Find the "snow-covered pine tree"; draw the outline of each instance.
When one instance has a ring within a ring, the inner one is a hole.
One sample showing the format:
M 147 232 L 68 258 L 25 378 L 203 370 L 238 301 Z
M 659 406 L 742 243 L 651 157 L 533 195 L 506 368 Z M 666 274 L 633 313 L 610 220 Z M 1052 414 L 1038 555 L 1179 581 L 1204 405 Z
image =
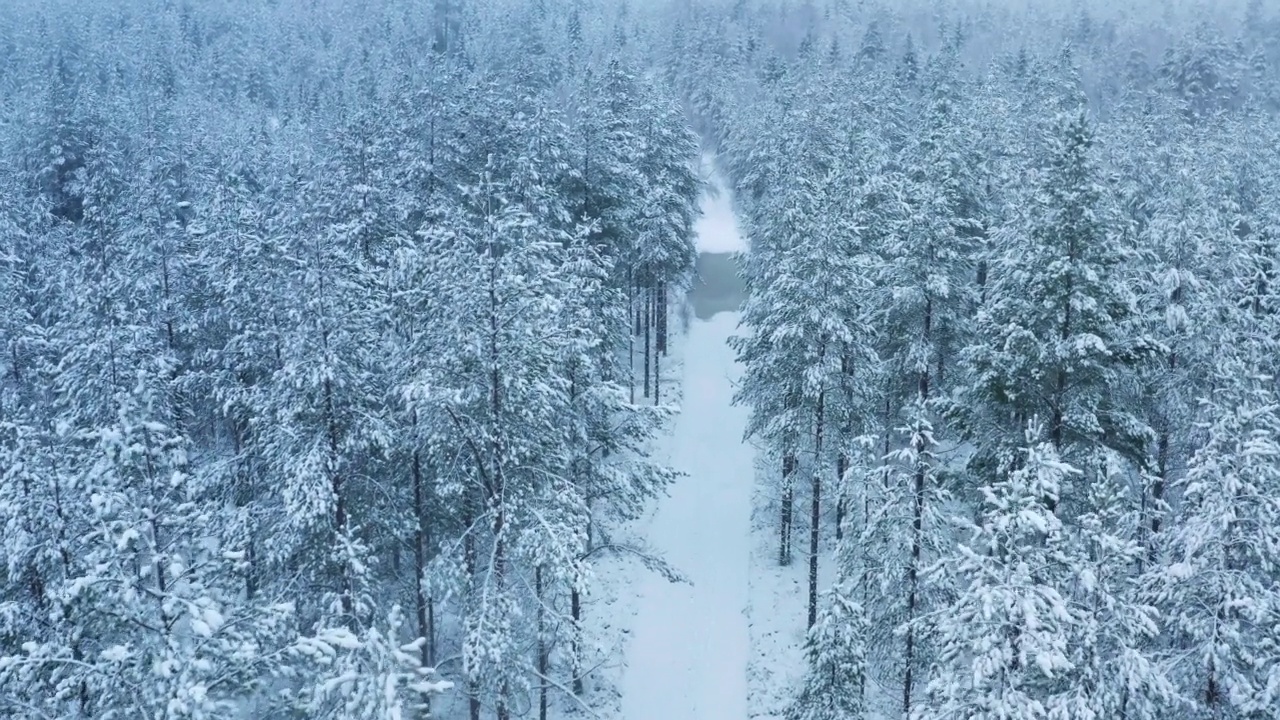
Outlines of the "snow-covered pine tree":
M 1121 270 L 1127 252 L 1113 232 L 1106 191 L 1099 181 L 1091 121 L 1083 111 L 1060 117 L 1047 149 L 1048 158 L 1030 208 L 998 232 L 999 252 L 987 301 L 976 318 L 976 340 L 964 353 L 972 379 L 959 398 L 954 417 L 975 450 L 969 464 L 979 477 L 988 477 L 1018 443 L 1019 427 L 1034 417 L 1042 417 L 1049 440 L 1069 459 L 1084 463 L 1098 448 L 1111 448 L 1134 463 L 1143 460 L 1150 432 L 1131 401 L 1137 391 L 1136 366 L 1148 353 L 1150 343 L 1133 335 L 1129 321 L 1137 309 Z
M 1214 168 L 1224 160 L 1209 139 L 1212 130 L 1187 125 L 1158 98 L 1147 98 L 1126 125 L 1123 146 L 1149 148 L 1152 153 L 1122 153 L 1115 161 L 1124 180 L 1119 187 L 1123 210 L 1122 229 L 1139 249 L 1140 272 L 1136 286 L 1141 317 L 1134 319 L 1158 345 L 1150 363 L 1143 368 L 1146 415 L 1156 437 L 1148 451 L 1141 501 L 1147 518 L 1140 533 L 1154 560 L 1168 509 L 1168 487 L 1183 471 L 1193 447 L 1191 437 L 1198 410 L 1196 399 L 1205 389 L 1217 349 L 1215 339 L 1219 303 L 1225 301 L 1220 289 L 1228 286 L 1234 242 L 1229 221 L 1217 205 L 1213 185 L 1187 182 L 1187 177 L 1218 172 Z
M 866 710 L 867 658 L 867 627 L 865 610 L 856 600 L 857 590 L 848 581 L 838 581 L 822 595 L 817 621 L 808 631 L 805 652 L 807 665 L 805 680 L 801 690 L 786 713 L 787 720 L 850 720 L 862 718 Z
M 904 408 L 907 423 L 894 434 L 901 444 L 886 457 L 878 457 L 881 444 L 872 437 L 845 452 L 849 460 L 843 496 L 847 503 L 845 549 L 837 554 L 840 575 L 853 583 L 868 624 L 868 675 L 889 693 L 889 702 L 906 714 L 920 697 L 934 650 L 933 609 L 945 605 L 954 589 L 927 571 L 949 551 L 956 534 L 946 514 L 952 507 L 952 499 L 930 418 L 933 414 L 922 398 Z
M 643 342 L 636 361 L 643 365 L 642 395 L 651 397 L 653 382 L 653 342 L 654 319 L 651 290 L 655 287 L 657 269 L 642 265 L 641 252 L 654 252 L 641 247 L 639 234 L 644 228 L 646 181 L 636 162 L 646 155 L 644 129 L 640 124 L 640 83 L 623 61 L 613 58 L 600 78 L 587 71 L 581 80 L 579 101 L 584 109 L 571 129 L 576 136 L 574 164 L 566 190 L 567 200 L 578 222 L 592 229 L 591 239 L 613 270 L 612 284 L 628 290 L 635 335 Z
M 931 582 L 956 587 L 957 596 L 947 605 L 935 610 L 930 621 L 936 632 L 937 653 L 932 664 L 925 700 L 912 708 L 912 720 L 1036 720 L 1071 717 L 1071 644 L 1079 629 L 1064 586 L 1070 573 L 1069 538 L 1054 508 L 1066 480 L 1080 471 L 1062 462 L 1053 444 L 1043 439 L 1041 430 L 1033 424 L 1025 433 L 1025 444 L 1016 456 L 1006 456 L 998 479 L 982 488 L 983 503 L 980 523 L 963 522 L 972 536 L 930 569 Z
M 268 227 L 280 245 L 274 256 L 281 285 L 272 288 L 271 308 L 278 316 L 275 341 L 278 364 L 258 390 L 252 432 L 268 472 L 280 479 L 281 524 L 268 554 L 300 574 L 299 580 L 316 589 L 314 606 L 299 611 L 311 622 L 320 621 L 334 606 L 347 620 L 324 619 L 339 625 L 356 620 L 349 555 L 337 551 L 343 538 L 368 519 L 359 515 L 357 496 L 384 449 L 389 432 L 377 403 L 385 394 L 377 368 L 379 346 L 369 319 L 375 315 L 374 297 L 363 282 L 360 240 L 347 234 L 340 217 L 329 216 L 322 186 L 310 174 L 314 166 L 307 165 L 288 174 L 281 191 L 288 203 L 311 208 L 309 212 L 271 217 Z M 327 602 L 330 597 L 340 598 L 336 606 Z
M 472 149 L 476 159 L 459 205 L 426 235 L 442 249 L 440 287 L 454 313 L 435 322 L 439 352 L 431 372 L 418 375 L 405 390 L 420 413 L 444 417 L 450 429 L 443 445 L 460 465 L 440 486 L 441 498 L 459 508 L 456 545 L 463 552 L 440 555 L 436 568 L 447 588 L 461 593 L 463 621 L 461 644 L 464 678 L 474 717 L 488 704 L 503 718 L 512 713 L 515 701 L 543 681 L 536 676 L 539 659 L 527 651 L 538 646 L 535 607 L 543 599 L 529 596 L 539 572 L 556 581 L 578 582 L 585 541 L 585 505 L 580 489 L 566 478 L 572 429 L 563 422 L 569 412 L 570 380 L 562 365 L 573 339 L 563 324 L 569 280 L 566 259 L 572 239 L 537 173 L 537 130 L 521 124 L 536 120 L 536 114 L 513 112 L 513 103 L 527 110 L 528 99 L 504 99 L 493 84 L 478 87 L 476 114 L 467 119 L 480 141 Z
M 752 292 L 742 318 L 750 333 L 731 340 L 747 370 L 735 401 L 750 404 L 752 412 L 747 434 L 765 439 L 786 457 L 802 446 L 811 451 L 808 625 L 813 626 L 817 611 L 817 555 L 819 551 L 823 479 L 832 476 L 830 464 L 836 430 L 846 425 L 844 414 L 855 409 L 847 406 L 838 390 L 846 383 L 851 365 L 871 366 L 857 290 L 867 285 L 861 238 L 862 224 L 857 216 L 841 214 L 843 221 L 825 226 L 818 223 L 826 208 L 841 208 L 834 191 L 851 177 L 833 160 L 830 165 L 814 164 L 815 177 L 799 176 L 792 181 L 782 215 L 773 219 L 773 236 L 763 238 L 748 270 Z M 792 477 L 783 477 L 783 525 L 788 525 Z M 784 527 L 781 558 L 787 560 L 789 528 Z
M 646 152 L 636 163 L 650 195 L 641 202 L 644 208 L 638 219 L 637 257 L 630 263 L 636 267 L 649 269 L 641 274 L 652 274 L 654 284 L 655 353 L 666 354 L 670 292 L 687 284 L 695 262 L 693 230 L 702 185 L 696 171 L 699 149 L 698 140 L 684 120 L 680 110 L 655 82 L 645 82 L 642 87 L 644 101 L 640 109 L 640 131 Z M 660 375 L 655 366 L 655 401 L 660 401 L 658 394 Z
M 434 669 L 423 665 L 420 651 L 427 638 L 420 636 L 409 642 L 403 642 L 405 620 L 399 606 L 394 604 L 383 614 L 378 601 L 373 568 L 365 564 L 371 553 L 349 534 L 340 540 L 339 552 L 348 557 L 341 563 L 351 569 L 353 613 L 361 619 L 349 624 L 323 625 L 292 643 L 286 651 L 292 677 L 301 681 L 293 692 L 285 693 L 278 711 L 295 713 L 302 717 L 330 720 L 403 720 L 407 718 L 429 716 L 432 697 L 451 688 L 452 684 L 437 678 Z M 331 612 L 343 618 L 342 599 L 338 598 Z
M 1216 392 L 1204 401 L 1206 442 L 1192 457 L 1185 477 L 1174 485 L 1182 496 L 1172 518 L 1163 565 L 1152 570 L 1148 580 L 1159 585 L 1158 602 L 1167 620 L 1171 641 L 1168 650 L 1179 686 L 1191 702 L 1193 718 L 1259 718 L 1276 712 L 1280 671 L 1275 663 L 1280 600 L 1275 581 L 1280 563 L 1280 462 L 1280 411 L 1270 378 L 1258 375 L 1256 363 L 1247 356 L 1220 366 Z
M 885 364 L 886 421 L 899 421 L 905 412 L 908 424 L 885 429 L 886 475 L 882 480 L 867 478 L 863 495 L 879 498 L 863 502 L 890 516 L 863 540 L 887 545 L 886 552 L 870 554 L 885 564 L 869 571 L 876 577 L 880 593 L 864 602 L 882 612 L 890 628 L 902 623 L 902 656 L 885 659 L 889 666 L 901 669 L 901 704 L 907 714 L 919 688 L 918 677 L 923 668 L 917 642 L 917 619 L 923 612 L 922 569 L 934 561 L 927 555 L 938 549 L 936 506 L 940 493 L 932 407 L 937 396 L 947 396 L 959 375 L 951 366 L 970 325 L 976 238 L 983 228 L 977 217 L 981 184 L 974 145 L 961 122 L 954 57 L 945 57 L 928 68 L 923 131 L 902 150 L 901 171 L 890 175 L 880 186 L 879 254 L 873 299 L 875 317 L 883 327 L 911 329 L 907 332 L 884 332 L 878 349 Z
M 1068 651 L 1073 666 L 1068 683 L 1072 696 L 1067 701 L 1068 717 L 1086 719 L 1125 718 L 1155 720 L 1178 708 L 1178 693 L 1157 650 L 1162 619 L 1136 569 L 1141 567 L 1147 549 L 1139 540 L 1144 517 L 1127 493 L 1123 478 L 1113 477 L 1114 468 L 1123 468 L 1123 463 L 1109 462 L 1104 454 L 1098 461 L 1103 466 L 1089 479 L 1082 511 L 1071 530 L 1070 569 L 1064 588 L 1078 623 Z

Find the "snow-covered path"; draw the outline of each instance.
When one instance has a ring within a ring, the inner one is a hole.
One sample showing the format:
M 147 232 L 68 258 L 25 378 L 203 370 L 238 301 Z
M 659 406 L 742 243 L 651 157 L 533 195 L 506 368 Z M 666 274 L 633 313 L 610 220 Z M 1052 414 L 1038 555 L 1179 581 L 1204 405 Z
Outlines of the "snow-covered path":
M 649 544 L 692 582 L 674 585 L 656 574 L 646 574 L 636 589 L 637 611 L 627 647 L 622 699 L 622 717 L 626 720 L 747 720 L 748 566 L 751 543 L 750 526 L 754 464 L 751 447 L 742 442 L 748 411 L 730 404 L 740 369 L 726 340 L 737 331 L 738 312 L 721 312 L 706 320 L 691 320 L 684 350 L 682 410 L 666 443 L 672 465 L 686 474 L 657 505 L 648 536 Z M 725 196 L 704 199 L 705 221 L 699 225 L 698 248 L 712 253 L 744 249 Z

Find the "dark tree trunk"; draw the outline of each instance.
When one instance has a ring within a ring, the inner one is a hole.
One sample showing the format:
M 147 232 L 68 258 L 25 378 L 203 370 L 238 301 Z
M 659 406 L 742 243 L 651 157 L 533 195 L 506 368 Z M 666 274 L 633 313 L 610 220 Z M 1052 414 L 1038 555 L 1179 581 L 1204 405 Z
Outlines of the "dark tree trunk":
M 1068 383 L 1068 372 L 1065 366 L 1059 365 L 1056 372 L 1056 385 L 1052 411 L 1053 424 L 1051 428 L 1051 438 L 1055 448 L 1060 451 L 1063 449 L 1066 396 Z M 1074 289 L 1074 280 L 1069 274 L 1066 280 L 1066 300 L 1063 307 L 1063 314 L 1060 329 L 1060 342 L 1066 344 L 1073 329 L 1073 317 L 1071 299 Z M 1076 251 L 1074 239 L 1068 242 L 1067 254 L 1068 260 L 1075 261 Z M 1056 503 L 1050 502 L 1050 509 L 1053 510 Z
M 496 506 L 493 523 L 494 547 L 492 558 L 493 582 L 499 593 L 505 592 L 506 569 L 505 506 L 505 455 L 503 437 L 504 417 L 502 388 L 503 384 L 500 361 L 498 303 L 496 291 L 496 262 L 490 265 L 490 285 L 489 289 L 490 311 L 490 413 L 493 424 L 490 448 L 492 485 L 488 490 L 489 494 L 488 501 Z M 505 681 L 500 688 L 496 708 L 497 720 L 509 720 L 508 694 L 510 690 Z
M 844 478 L 849 466 L 849 456 L 841 451 L 837 458 L 836 488 L 837 498 L 835 522 L 835 536 L 838 541 L 843 539 L 843 523 L 846 512 L 846 505 L 844 487 Z
M 915 643 L 914 623 L 918 600 L 918 571 L 921 551 L 919 539 L 920 531 L 920 514 L 922 503 L 920 496 L 923 492 L 923 470 L 919 470 L 916 477 L 916 488 L 917 496 L 915 503 L 911 563 L 908 572 L 908 587 L 907 620 L 905 638 L 904 663 L 905 667 L 902 702 L 904 717 L 910 714 L 914 683 Z
M 504 531 L 504 514 L 500 507 L 494 520 L 495 547 L 493 556 L 494 572 L 494 581 L 500 593 L 505 591 L 506 559 L 505 552 Z M 497 700 L 496 711 L 497 720 L 510 720 L 510 711 L 508 705 L 508 696 L 510 689 L 504 680 L 499 690 L 499 696 Z
M 581 647 L 581 625 L 582 615 L 581 594 L 579 588 L 575 585 L 571 590 L 571 615 L 574 626 L 571 651 L 574 659 L 573 668 L 573 679 L 572 684 L 574 693 L 581 696 L 584 692 L 584 685 L 579 662 Z
M 1058 369 L 1057 374 L 1054 402 L 1052 411 L 1051 439 L 1055 449 L 1062 450 L 1063 436 L 1064 415 L 1063 404 L 1065 399 L 1067 380 L 1067 372 L 1063 369 Z
M 651 314 L 650 310 L 651 294 L 646 287 L 641 303 L 643 320 L 643 345 L 644 349 L 643 368 L 643 397 L 651 397 L 650 389 L 651 373 L 650 357 L 651 343 Z
M 884 427 L 882 463 L 882 483 L 885 488 L 888 488 L 890 481 L 890 470 L 887 459 L 891 451 L 891 438 L 893 433 L 892 410 L 892 401 L 891 397 L 887 396 L 884 405 Z
M 535 570 L 535 592 L 538 604 L 537 615 L 537 670 L 539 674 L 539 720 L 547 720 L 548 708 L 548 691 L 546 683 L 548 675 L 548 650 L 546 640 L 546 624 L 544 604 L 544 593 L 542 567 L 538 566 Z
M 425 640 L 421 652 L 421 662 L 428 667 L 433 667 L 435 660 L 435 625 L 433 598 L 429 597 L 425 590 L 425 575 L 431 541 L 427 516 L 425 483 L 421 466 L 420 453 L 415 450 L 413 457 L 413 474 L 415 513 L 417 520 L 414 542 L 415 564 L 415 600 L 419 634 Z
M 655 350 L 653 357 L 654 368 L 653 366 L 654 378 L 653 397 L 655 406 L 660 405 L 660 386 L 661 380 L 660 359 L 661 353 Z
M 232 419 L 229 428 L 236 460 L 237 490 L 237 505 L 242 508 L 251 506 L 255 499 L 255 488 L 253 482 L 252 470 L 248 465 L 246 454 L 246 423 Z M 247 525 L 246 567 L 243 575 L 246 598 L 251 600 L 255 597 L 257 589 L 256 564 L 256 527 L 251 520 Z
M 571 619 L 570 654 L 573 692 L 580 697 L 584 692 L 583 680 L 581 676 L 582 658 L 581 638 L 582 634 L 582 604 L 581 589 L 575 581 L 570 587 Z M 592 552 L 593 530 L 591 499 L 586 500 L 586 553 Z M 576 380 L 576 366 L 570 371 L 571 385 L 570 391 L 572 402 L 576 404 L 578 397 L 578 384 Z M 575 462 L 573 468 L 575 482 L 581 485 L 580 466 Z M 634 382 L 632 384 L 634 393 Z
M 660 362 L 660 356 L 665 350 L 664 328 L 663 330 L 664 321 L 661 307 L 662 283 L 658 282 L 658 289 L 653 292 L 652 304 L 655 332 L 655 347 L 653 357 L 653 396 L 655 405 L 660 405 L 660 385 L 661 381 Z
M 1220 716 L 1219 704 L 1220 700 L 1220 692 L 1217 681 L 1216 673 L 1216 669 L 1212 660 L 1210 660 L 1207 670 L 1207 680 L 1204 695 L 1204 703 L 1206 707 L 1210 709 L 1211 716 L 1214 720 L 1218 720 Z
M 63 577 L 73 577 L 72 559 L 73 555 L 68 546 L 65 530 L 69 525 L 62 501 L 61 482 L 62 475 L 58 468 L 58 463 L 55 455 L 53 471 L 50 476 L 52 483 L 54 510 L 58 521 L 56 534 Z M 81 717 L 90 717 L 91 699 L 87 682 L 82 679 L 78 686 L 77 699 Z M 71 649 L 72 659 L 77 663 L 84 661 L 84 653 L 82 647 L 82 639 L 78 634 L 71 639 Z M 64 625 L 72 625 L 74 603 L 64 602 L 61 609 L 62 618 Z
M 916 658 L 916 636 L 914 622 L 916 618 L 919 594 L 919 573 L 921 562 L 923 538 L 923 518 L 927 473 L 927 468 L 922 457 L 926 449 L 923 437 L 912 438 L 917 456 L 913 491 L 911 550 L 907 576 L 907 614 L 905 626 L 904 670 L 902 704 L 904 716 L 909 716 L 914 689 L 914 673 Z M 926 368 L 920 372 L 918 380 L 918 393 L 920 404 L 925 404 L 930 396 L 931 384 L 926 362 Z M 926 299 L 923 330 L 926 341 L 932 338 L 932 297 Z
M 909 715 L 914 688 L 914 665 L 916 661 L 915 634 L 914 622 L 917 612 L 919 589 L 919 573 L 922 552 L 923 518 L 927 471 L 923 460 L 918 459 L 915 470 L 912 515 L 911 553 L 907 576 L 907 616 L 905 625 L 904 674 L 903 694 L 902 699 L 904 716 Z M 929 379 L 927 373 L 922 373 L 920 380 L 921 399 L 927 399 L 929 391 Z M 915 450 L 919 456 L 926 449 L 922 440 L 917 442 Z
M 1166 486 L 1169 480 L 1169 467 L 1170 433 L 1167 419 L 1163 423 L 1158 440 L 1157 461 L 1157 475 L 1152 485 L 1152 494 L 1153 502 L 1152 515 L 1150 523 L 1151 537 L 1148 547 L 1148 559 L 1153 562 L 1156 558 L 1157 542 L 1157 535 L 1162 531 L 1162 512 L 1161 507 L 1164 498 Z M 1177 368 L 1178 358 L 1176 353 L 1170 353 L 1169 366 L 1171 372 Z
M 464 537 L 464 559 L 467 576 L 474 580 L 478 569 L 476 544 L 473 530 L 469 530 Z M 467 686 L 469 720 L 480 720 L 481 706 L 478 695 L 479 691 L 478 685 L 473 681 L 468 681 Z M 478 504 L 475 489 L 468 489 L 467 494 L 467 510 L 466 527 L 471 527 L 476 521 L 478 517 Z
M 668 314 L 667 310 L 668 304 L 667 289 L 665 281 L 660 280 L 657 284 L 657 306 L 655 310 L 657 321 L 657 344 L 658 352 L 662 354 L 667 354 L 668 346 Z
M 810 525 L 808 596 L 808 618 L 807 627 L 811 627 L 816 623 L 817 615 L 818 581 L 818 560 L 820 533 L 820 522 L 822 475 L 821 476 L 823 435 L 824 429 L 825 392 L 820 392 L 818 398 L 815 437 L 815 466 L 812 473 L 811 512 Z
M 779 565 L 785 566 L 790 565 L 792 559 L 791 542 L 791 529 L 792 531 L 794 474 L 797 468 L 797 461 L 794 453 L 788 450 L 783 456 L 782 479 L 782 494 Z
M 635 323 L 634 332 L 628 334 L 628 377 L 629 399 L 631 404 L 635 404 L 635 361 L 634 354 L 635 338 L 640 333 L 638 315 Z M 629 282 L 629 313 L 636 307 L 635 287 L 634 282 Z
M 329 381 L 325 380 L 323 388 L 330 449 L 335 463 L 340 453 L 339 432 L 336 419 L 331 385 Z M 334 513 L 335 530 L 339 536 L 346 534 L 348 520 L 343 489 L 343 481 L 341 473 L 335 473 L 331 477 L 331 489 L 335 498 Z M 345 563 L 340 570 L 340 581 L 341 607 L 346 623 L 354 623 L 354 605 L 352 581 L 349 568 Z
M 634 301 L 632 307 L 635 315 L 634 333 L 637 337 L 643 334 L 644 309 L 643 311 L 643 293 L 638 282 L 632 282 L 633 297 Z

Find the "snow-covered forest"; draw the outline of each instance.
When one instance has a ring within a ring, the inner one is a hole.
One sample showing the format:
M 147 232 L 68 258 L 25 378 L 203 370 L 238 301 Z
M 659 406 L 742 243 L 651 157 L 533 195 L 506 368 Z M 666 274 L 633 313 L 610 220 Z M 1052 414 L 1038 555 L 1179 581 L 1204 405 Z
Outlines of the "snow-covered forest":
M 1272 0 L 286 0 L 8 0 L 0 12 L 0 714 L 18 720 L 622 718 L 626 720 L 1249 720 L 1280 717 L 1280 4 Z M 689 317 L 704 258 L 738 249 L 744 305 Z

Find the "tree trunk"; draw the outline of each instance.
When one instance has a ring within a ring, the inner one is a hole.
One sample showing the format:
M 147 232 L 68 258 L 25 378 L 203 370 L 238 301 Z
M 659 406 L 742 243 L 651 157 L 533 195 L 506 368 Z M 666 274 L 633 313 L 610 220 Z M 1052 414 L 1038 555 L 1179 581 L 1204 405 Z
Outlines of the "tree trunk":
M 837 463 L 836 488 L 837 497 L 835 527 L 835 536 L 837 541 L 843 540 L 843 523 L 846 511 L 846 505 L 844 487 L 844 477 L 849 467 L 849 457 L 846 453 L 842 452 L 838 454 Z
M 644 397 L 650 397 L 651 366 L 650 361 L 651 337 L 651 294 L 646 287 L 641 300 L 643 320 L 643 342 L 644 350 L 643 369 Z
M 1056 370 L 1056 386 L 1053 400 L 1051 438 L 1055 449 L 1059 451 L 1063 450 L 1064 434 L 1065 409 L 1068 380 L 1068 369 L 1060 364 Z M 1074 279 L 1068 274 L 1066 281 L 1066 300 L 1063 307 L 1063 315 L 1060 331 L 1059 343 L 1066 345 L 1073 328 L 1073 319 L 1071 297 L 1074 291 Z M 1073 238 L 1068 244 L 1068 260 L 1074 261 L 1076 256 L 1075 243 Z M 1055 511 L 1056 503 L 1051 500 L 1048 508 Z
M 658 330 L 655 334 L 655 349 L 653 357 L 654 373 L 654 385 L 653 394 L 655 407 L 660 404 L 660 385 L 661 381 L 660 362 L 660 356 L 663 351 L 662 328 L 663 323 L 662 316 L 659 310 L 660 306 L 657 293 L 655 293 L 653 305 L 654 305 L 655 328 Z
M 919 593 L 919 572 L 921 563 L 923 532 L 923 516 L 926 485 L 927 469 L 924 462 L 920 457 L 926 449 L 922 440 L 918 440 L 916 445 L 917 461 L 913 496 L 912 519 L 911 553 L 907 576 L 907 614 L 905 626 L 904 673 L 903 694 L 902 699 L 904 717 L 910 714 L 914 685 L 915 642 L 916 638 L 914 623 L 916 618 Z M 921 396 L 927 398 L 928 388 L 928 374 L 922 374 L 921 383 Z
M 1151 537 L 1148 548 L 1148 557 L 1150 561 L 1154 562 L 1157 549 L 1157 535 L 1161 532 L 1162 524 L 1161 505 L 1163 501 L 1167 484 L 1169 480 L 1169 461 L 1170 439 L 1169 424 L 1167 420 L 1163 420 L 1158 440 L 1157 475 L 1152 485 L 1153 509 L 1150 523 Z M 1178 357 L 1176 353 L 1171 353 L 1169 359 L 1169 368 L 1171 372 L 1177 369 Z
M 657 344 L 658 352 L 665 355 L 668 350 L 668 314 L 667 310 L 668 304 L 667 289 L 665 281 L 660 280 L 657 284 L 657 304 L 656 311 L 658 333 L 657 336 Z
M 414 540 L 415 568 L 415 602 L 419 636 L 425 639 L 421 652 L 421 662 L 428 667 L 433 667 L 435 660 L 435 631 L 433 598 L 429 597 L 424 588 L 428 548 L 431 541 L 426 515 L 424 480 L 421 465 L 420 453 L 415 449 L 412 468 L 413 476 L 415 513 L 417 521 Z
M 792 559 L 791 544 L 791 530 L 792 526 L 794 474 L 797 468 L 797 461 L 794 453 L 789 450 L 783 456 L 782 479 L 782 493 L 779 565 L 786 566 L 790 565 Z
M 1153 507 L 1150 525 L 1151 529 L 1151 536 L 1148 547 L 1148 560 L 1154 562 L 1156 558 L 1157 546 L 1157 535 L 1162 531 L 1162 516 L 1160 507 L 1163 501 L 1169 472 L 1168 463 L 1170 437 L 1166 422 L 1166 427 L 1161 430 L 1158 440 L 1157 475 L 1152 484 Z
M 660 353 L 655 351 L 653 360 L 654 362 L 654 406 L 660 405 L 660 384 L 661 380 L 660 365 Z
M 252 477 L 252 470 L 247 466 L 245 428 L 247 424 L 232 418 L 229 426 L 236 466 L 237 488 L 237 506 L 241 508 L 250 507 L 256 497 Z M 255 548 L 256 542 L 256 527 L 251 520 L 246 527 L 246 567 L 243 575 L 246 599 L 253 600 L 257 592 Z
M 628 358 L 629 362 L 628 383 L 629 395 L 630 403 L 634 405 L 635 401 L 635 361 L 634 354 L 635 339 L 639 332 L 639 324 L 637 319 L 634 331 L 628 334 Z M 628 304 L 629 310 L 629 314 L 634 311 L 636 305 L 635 290 L 635 282 L 629 281 L 628 285 L 629 293 Z M 630 316 L 628 319 L 630 325 Z
M 644 309 L 643 311 L 643 296 L 640 285 L 636 280 L 631 283 L 633 294 L 633 300 L 632 309 L 635 317 L 634 326 L 634 333 L 637 337 L 643 334 Z
M 490 414 L 491 422 L 490 463 L 492 484 L 488 491 L 488 503 L 496 508 L 493 521 L 494 547 L 492 559 L 493 582 L 499 594 L 505 593 L 506 568 L 505 507 L 505 470 L 504 429 L 501 360 L 499 344 L 499 333 L 498 302 L 496 290 L 496 262 L 490 265 L 489 301 L 490 305 L 489 325 L 490 335 Z M 505 680 L 500 686 L 496 709 L 497 720 L 509 720 L 508 696 L 510 689 Z
M 581 675 L 582 661 L 582 648 L 581 644 L 582 630 L 582 600 L 580 587 L 575 579 L 570 588 L 571 614 L 570 652 L 570 664 L 573 690 L 576 695 L 583 695 L 584 689 Z M 585 547 L 587 555 L 591 554 L 593 539 L 593 521 L 591 500 L 588 496 L 586 500 L 586 518 Z M 571 401 L 576 408 L 579 395 L 575 362 L 569 373 L 571 381 L 570 392 Z M 575 484 L 582 486 L 581 469 L 580 463 L 575 461 L 571 464 Z
M 336 419 L 331 384 L 326 378 L 323 385 L 326 418 L 330 452 L 335 465 L 340 454 L 339 432 Z M 334 496 L 334 523 L 336 532 L 340 537 L 346 534 L 348 521 L 343 488 L 343 481 L 341 473 L 336 472 L 330 478 L 332 491 Z M 340 570 L 340 601 L 345 623 L 354 623 L 354 605 L 352 581 L 349 564 L 344 562 Z
M 662 342 L 661 339 L 661 318 L 659 310 L 659 292 L 658 288 L 661 284 L 655 284 L 655 286 L 650 292 L 650 311 L 652 315 L 652 323 L 654 330 L 654 336 L 653 340 L 654 350 L 654 364 L 655 370 L 654 372 L 655 398 L 657 394 L 656 387 L 659 379 L 657 371 L 658 361 L 658 357 L 661 351 Z
M 888 488 L 890 483 L 890 468 L 888 462 L 888 458 L 891 451 L 891 438 L 893 433 L 892 410 L 892 400 L 890 396 L 886 396 L 884 407 L 884 427 L 882 463 L 882 483 L 885 488 Z
M 818 581 L 818 560 L 820 533 L 820 522 L 822 475 L 822 451 L 824 426 L 825 392 L 819 392 L 816 416 L 814 466 L 812 474 L 808 592 L 808 618 L 807 627 L 811 628 L 816 623 L 817 613 Z
M 56 528 L 56 539 L 63 578 L 74 577 L 75 571 L 72 567 L 73 554 L 70 550 L 65 531 L 69 524 L 62 499 L 61 480 L 63 476 L 58 464 L 58 456 L 54 454 L 52 473 L 48 474 L 52 485 L 52 498 L 57 519 Z M 81 717 L 90 717 L 91 699 L 88 685 L 85 680 L 81 680 L 78 685 L 77 700 Z M 70 639 L 72 659 L 78 664 L 84 660 L 82 645 L 83 640 L 80 633 L 74 633 Z M 73 603 L 61 602 L 62 623 L 66 626 L 73 626 Z
M 910 714 L 914 682 L 915 644 L 914 622 L 916 615 L 919 582 L 918 577 L 921 552 L 921 542 L 924 478 L 924 468 L 917 469 L 915 489 L 916 496 L 913 506 L 913 531 L 911 551 L 911 561 L 908 571 L 907 621 L 905 625 L 904 678 L 902 703 L 904 717 Z
M 477 519 L 479 512 L 475 489 L 468 489 L 466 494 L 467 500 L 466 504 L 467 510 L 464 527 L 470 528 L 464 536 L 464 560 L 467 576 L 474 583 L 477 572 L 477 552 L 473 526 Z M 469 720 L 480 720 L 481 707 L 478 695 L 479 691 L 478 684 L 472 680 L 468 680 L 467 687 L 469 714 Z
M 581 696 L 584 692 L 584 685 L 581 670 L 581 622 L 582 618 L 581 609 L 581 594 L 579 588 L 575 585 L 571 590 L 571 615 L 574 627 L 571 652 L 573 659 L 573 678 L 572 683 L 574 694 Z
M 505 582 L 506 566 L 504 528 L 505 519 L 503 511 L 500 506 L 494 520 L 495 547 L 493 557 L 494 573 L 494 582 L 499 593 L 505 592 Z M 510 711 L 508 705 L 508 696 L 510 689 L 505 679 L 499 689 L 499 695 L 496 706 L 496 714 L 497 720 L 510 720 Z
M 544 604 L 544 593 L 542 568 L 540 564 L 535 570 L 535 593 L 538 604 L 537 615 L 537 670 L 539 674 L 539 720 L 547 720 L 548 708 L 548 692 L 546 681 L 548 674 L 548 650 L 546 640 L 546 624 Z

